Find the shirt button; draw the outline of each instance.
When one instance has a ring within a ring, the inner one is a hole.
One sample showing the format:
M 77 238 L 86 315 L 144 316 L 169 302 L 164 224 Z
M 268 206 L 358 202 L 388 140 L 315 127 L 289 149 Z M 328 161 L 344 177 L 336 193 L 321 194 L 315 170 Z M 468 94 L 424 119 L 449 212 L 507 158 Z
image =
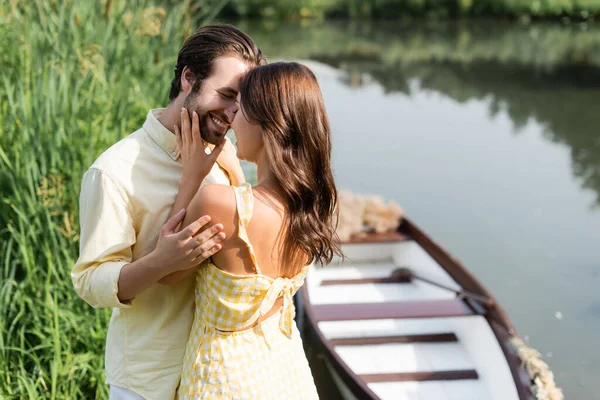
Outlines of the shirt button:
M 171 153 L 172 157 L 176 157 L 177 156 L 177 152 L 175 151 L 174 151 Z

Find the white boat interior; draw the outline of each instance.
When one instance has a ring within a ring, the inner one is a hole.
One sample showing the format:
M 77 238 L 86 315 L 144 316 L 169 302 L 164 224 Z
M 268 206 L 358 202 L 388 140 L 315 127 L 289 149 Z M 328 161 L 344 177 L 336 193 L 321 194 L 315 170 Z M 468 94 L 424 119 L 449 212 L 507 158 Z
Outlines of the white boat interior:
M 402 282 L 380 281 L 392 276 L 393 271 L 401 267 L 409 268 L 413 274 L 457 291 L 462 287 L 415 241 L 407 240 L 393 243 L 367 243 L 345 244 L 343 249 L 346 256 L 344 260 L 337 259 L 329 266 L 311 269 L 306 284 L 309 303 L 321 334 L 349 370 L 381 400 L 518 400 L 518 394 L 508 363 L 494 333 L 484 316 L 478 315 L 464 305 L 454 292 L 419 279 Z M 355 398 L 334 369 L 330 368 L 339 387 L 345 398 Z

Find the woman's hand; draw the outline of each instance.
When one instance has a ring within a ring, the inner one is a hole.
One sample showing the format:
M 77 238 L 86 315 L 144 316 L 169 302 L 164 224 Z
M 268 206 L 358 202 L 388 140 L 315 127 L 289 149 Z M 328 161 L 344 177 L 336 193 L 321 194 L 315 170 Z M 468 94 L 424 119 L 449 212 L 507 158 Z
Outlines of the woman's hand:
M 236 149 L 229 138 L 225 137 L 223 141 L 225 142 L 223 150 L 217 159 L 218 164 L 228 173 L 231 181 L 231 185 L 237 186 L 245 182 L 245 178 L 241 166 L 240 161 L 237 156 L 237 152 Z
M 182 183 L 199 187 L 204 178 L 208 175 L 221 152 L 226 144 L 225 139 L 215 146 L 213 150 L 210 154 L 206 154 L 206 146 L 201 137 L 200 132 L 199 115 L 193 111 L 191 120 L 187 109 L 182 108 L 181 117 L 181 128 L 175 125 L 175 132 L 178 148 L 180 152 L 183 165 L 183 172 Z

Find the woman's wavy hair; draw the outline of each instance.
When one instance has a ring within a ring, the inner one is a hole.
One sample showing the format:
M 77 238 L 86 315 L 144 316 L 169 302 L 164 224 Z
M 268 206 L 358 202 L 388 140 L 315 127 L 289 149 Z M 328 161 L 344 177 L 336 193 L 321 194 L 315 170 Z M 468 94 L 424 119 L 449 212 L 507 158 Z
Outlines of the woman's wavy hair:
M 336 213 L 338 196 L 331 168 L 331 131 L 322 96 L 316 77 L 308 67 L 294 62 L 276 62 L 251 69 L 240 83 L 241 109 L 248 121 L 260 126 L 265 148 L 270 164 L 270 172 L 281 189 L 285 211 L 280 254 L 284 266 L 280 274 L 289 277 L 298 272 L 299 266 L 311 263 L 323 265 L 330 262 L 335 254 L 342 255 L 334 224 L 334 213 Z

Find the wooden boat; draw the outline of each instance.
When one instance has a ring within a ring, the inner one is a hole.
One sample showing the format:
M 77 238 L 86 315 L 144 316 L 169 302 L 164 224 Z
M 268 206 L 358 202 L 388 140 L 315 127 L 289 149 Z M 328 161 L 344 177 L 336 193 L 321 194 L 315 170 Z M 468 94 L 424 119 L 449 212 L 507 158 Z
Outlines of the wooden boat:
M 330 372 L 344 399 L 418 400 L 533 400 L 530 380 L 509 340 L 517 334 L 505 313 L 492 296 L 472 274 L 411 222 L 405 219 L 397 232 L 370 235 L 343 243 L 344 261 L 337 259 L 329 266 L 311 269 L 300 295 L 300 306 L 312 343 L 316 342 Z

